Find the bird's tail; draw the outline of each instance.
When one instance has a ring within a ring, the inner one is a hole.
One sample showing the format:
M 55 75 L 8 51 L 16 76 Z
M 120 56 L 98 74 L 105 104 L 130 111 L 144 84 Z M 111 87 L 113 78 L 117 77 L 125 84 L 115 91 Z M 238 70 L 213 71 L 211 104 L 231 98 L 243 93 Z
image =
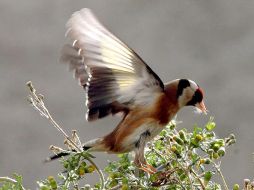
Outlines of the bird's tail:
M 104 147 L 103 138 L 96 138 L 98 139 L 94 139 L 89 141 L 85 143 L 84 143 L 82 147 L 85 152 L 87 150 L 92 151 L 107 151 L 105 145 Z M 70 155 L 70 153 L 68 152 L 63 152 L 65 151 L 61 152 L 60 152 L 56 154 L 50 156 L 45 159 L 45 162 L 49 162 L 53 160 L 60 159 L 58 158 L 64 157 Z M 74 152 L 76 151 L 74 150 L 73 150 Z

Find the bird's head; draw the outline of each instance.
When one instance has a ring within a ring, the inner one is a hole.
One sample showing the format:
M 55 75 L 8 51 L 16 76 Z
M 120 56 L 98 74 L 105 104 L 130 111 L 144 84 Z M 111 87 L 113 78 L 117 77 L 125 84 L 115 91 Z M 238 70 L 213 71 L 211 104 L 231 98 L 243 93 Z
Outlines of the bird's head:
M 200 111 L 206 114 L 207 112 L 205 105 L 203 100 L 204 94 L 202 90 L 194 81 L 187 79 L 180 79 L 178 80 L 177 95 L 176 93 L 177 97 L 178 103 L 180 107 L 187 106 L 194 106 Z
M 167 85 L 168 89 L 174 89 L 174 90 L 176 94 L 176 100 L 179 106 L 179 108 L 181 108 L 185 106 L 192 106 L 196 107 L 198 111 L 206 114 L 207 112 L 205 105 L 203 100 L 204 94 L 202 90 L 194 81 L 187 79 L 177 79 L 173 81 L 172 81 Z M 170 90 L 169 90 L 169 91 L 173 92 Z

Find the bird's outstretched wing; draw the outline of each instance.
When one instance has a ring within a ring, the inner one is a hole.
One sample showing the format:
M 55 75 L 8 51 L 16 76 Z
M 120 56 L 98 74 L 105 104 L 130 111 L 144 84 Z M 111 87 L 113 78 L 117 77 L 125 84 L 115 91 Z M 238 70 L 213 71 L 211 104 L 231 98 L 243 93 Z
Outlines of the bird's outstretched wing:
M 79 80 L 81 85 L 86 89 L 87 96 L 87 100 L 86 104 L 88 108 L 87 119 L 89 121 L 104 117 L 110 114 L 127 111 L 136 106 L 142 106 L 152 104 L 156 95 L 164 90 L 163 82 L 160 79 L 142 59 L 130 48 L 116 37 L 103 26 L 89 9 L 83 9 L 74 13 L 67 23 L 67 31 L 66 35 L 73 41 L 73 44 L 64 46 L 61 58 L 63 62 L 69 63 L 70 69 L 75 71 L 75 77 Z

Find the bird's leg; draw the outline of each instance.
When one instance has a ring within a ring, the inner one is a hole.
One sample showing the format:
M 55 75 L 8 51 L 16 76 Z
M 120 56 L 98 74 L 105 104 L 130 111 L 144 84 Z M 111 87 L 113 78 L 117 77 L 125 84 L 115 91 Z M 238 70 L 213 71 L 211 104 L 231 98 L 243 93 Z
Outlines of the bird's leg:
M 147 163 L 144 157 L 144 153 L 143 151 L 141 152 L 135 151 L 135 155 L 134 164 L 140 169 L 150 174 L 153 174 L 157 172 L 156 168 L 155 168 L 151 165 Z
M 143 164 L 140 168 L 142 170 L 150 174 L 153 174 L 157 172 L 156 168 L 155 168 L 151 165 L 147 163 Z
M 153 174 L 157 172 L 157 169 L 155 168 L 151 165 L 146 162 L 144 155 L 145 142 L 144 137 L 141 136 L 139 140 L 138 145 L 135 151 L 135 155 L 134 164 L 140 169 L 148 173 Z

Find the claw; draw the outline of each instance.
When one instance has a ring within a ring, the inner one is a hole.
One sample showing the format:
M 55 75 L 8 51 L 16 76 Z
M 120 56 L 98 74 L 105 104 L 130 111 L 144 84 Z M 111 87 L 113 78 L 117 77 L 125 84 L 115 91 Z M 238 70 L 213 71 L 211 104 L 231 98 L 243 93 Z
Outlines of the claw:
M 138 168 L 150 174 L 153 174 L 157 172 L 157 169 L 153 167 L 153 166 L 146 163 L 147 164 L 142 164 L 141 167 Z

